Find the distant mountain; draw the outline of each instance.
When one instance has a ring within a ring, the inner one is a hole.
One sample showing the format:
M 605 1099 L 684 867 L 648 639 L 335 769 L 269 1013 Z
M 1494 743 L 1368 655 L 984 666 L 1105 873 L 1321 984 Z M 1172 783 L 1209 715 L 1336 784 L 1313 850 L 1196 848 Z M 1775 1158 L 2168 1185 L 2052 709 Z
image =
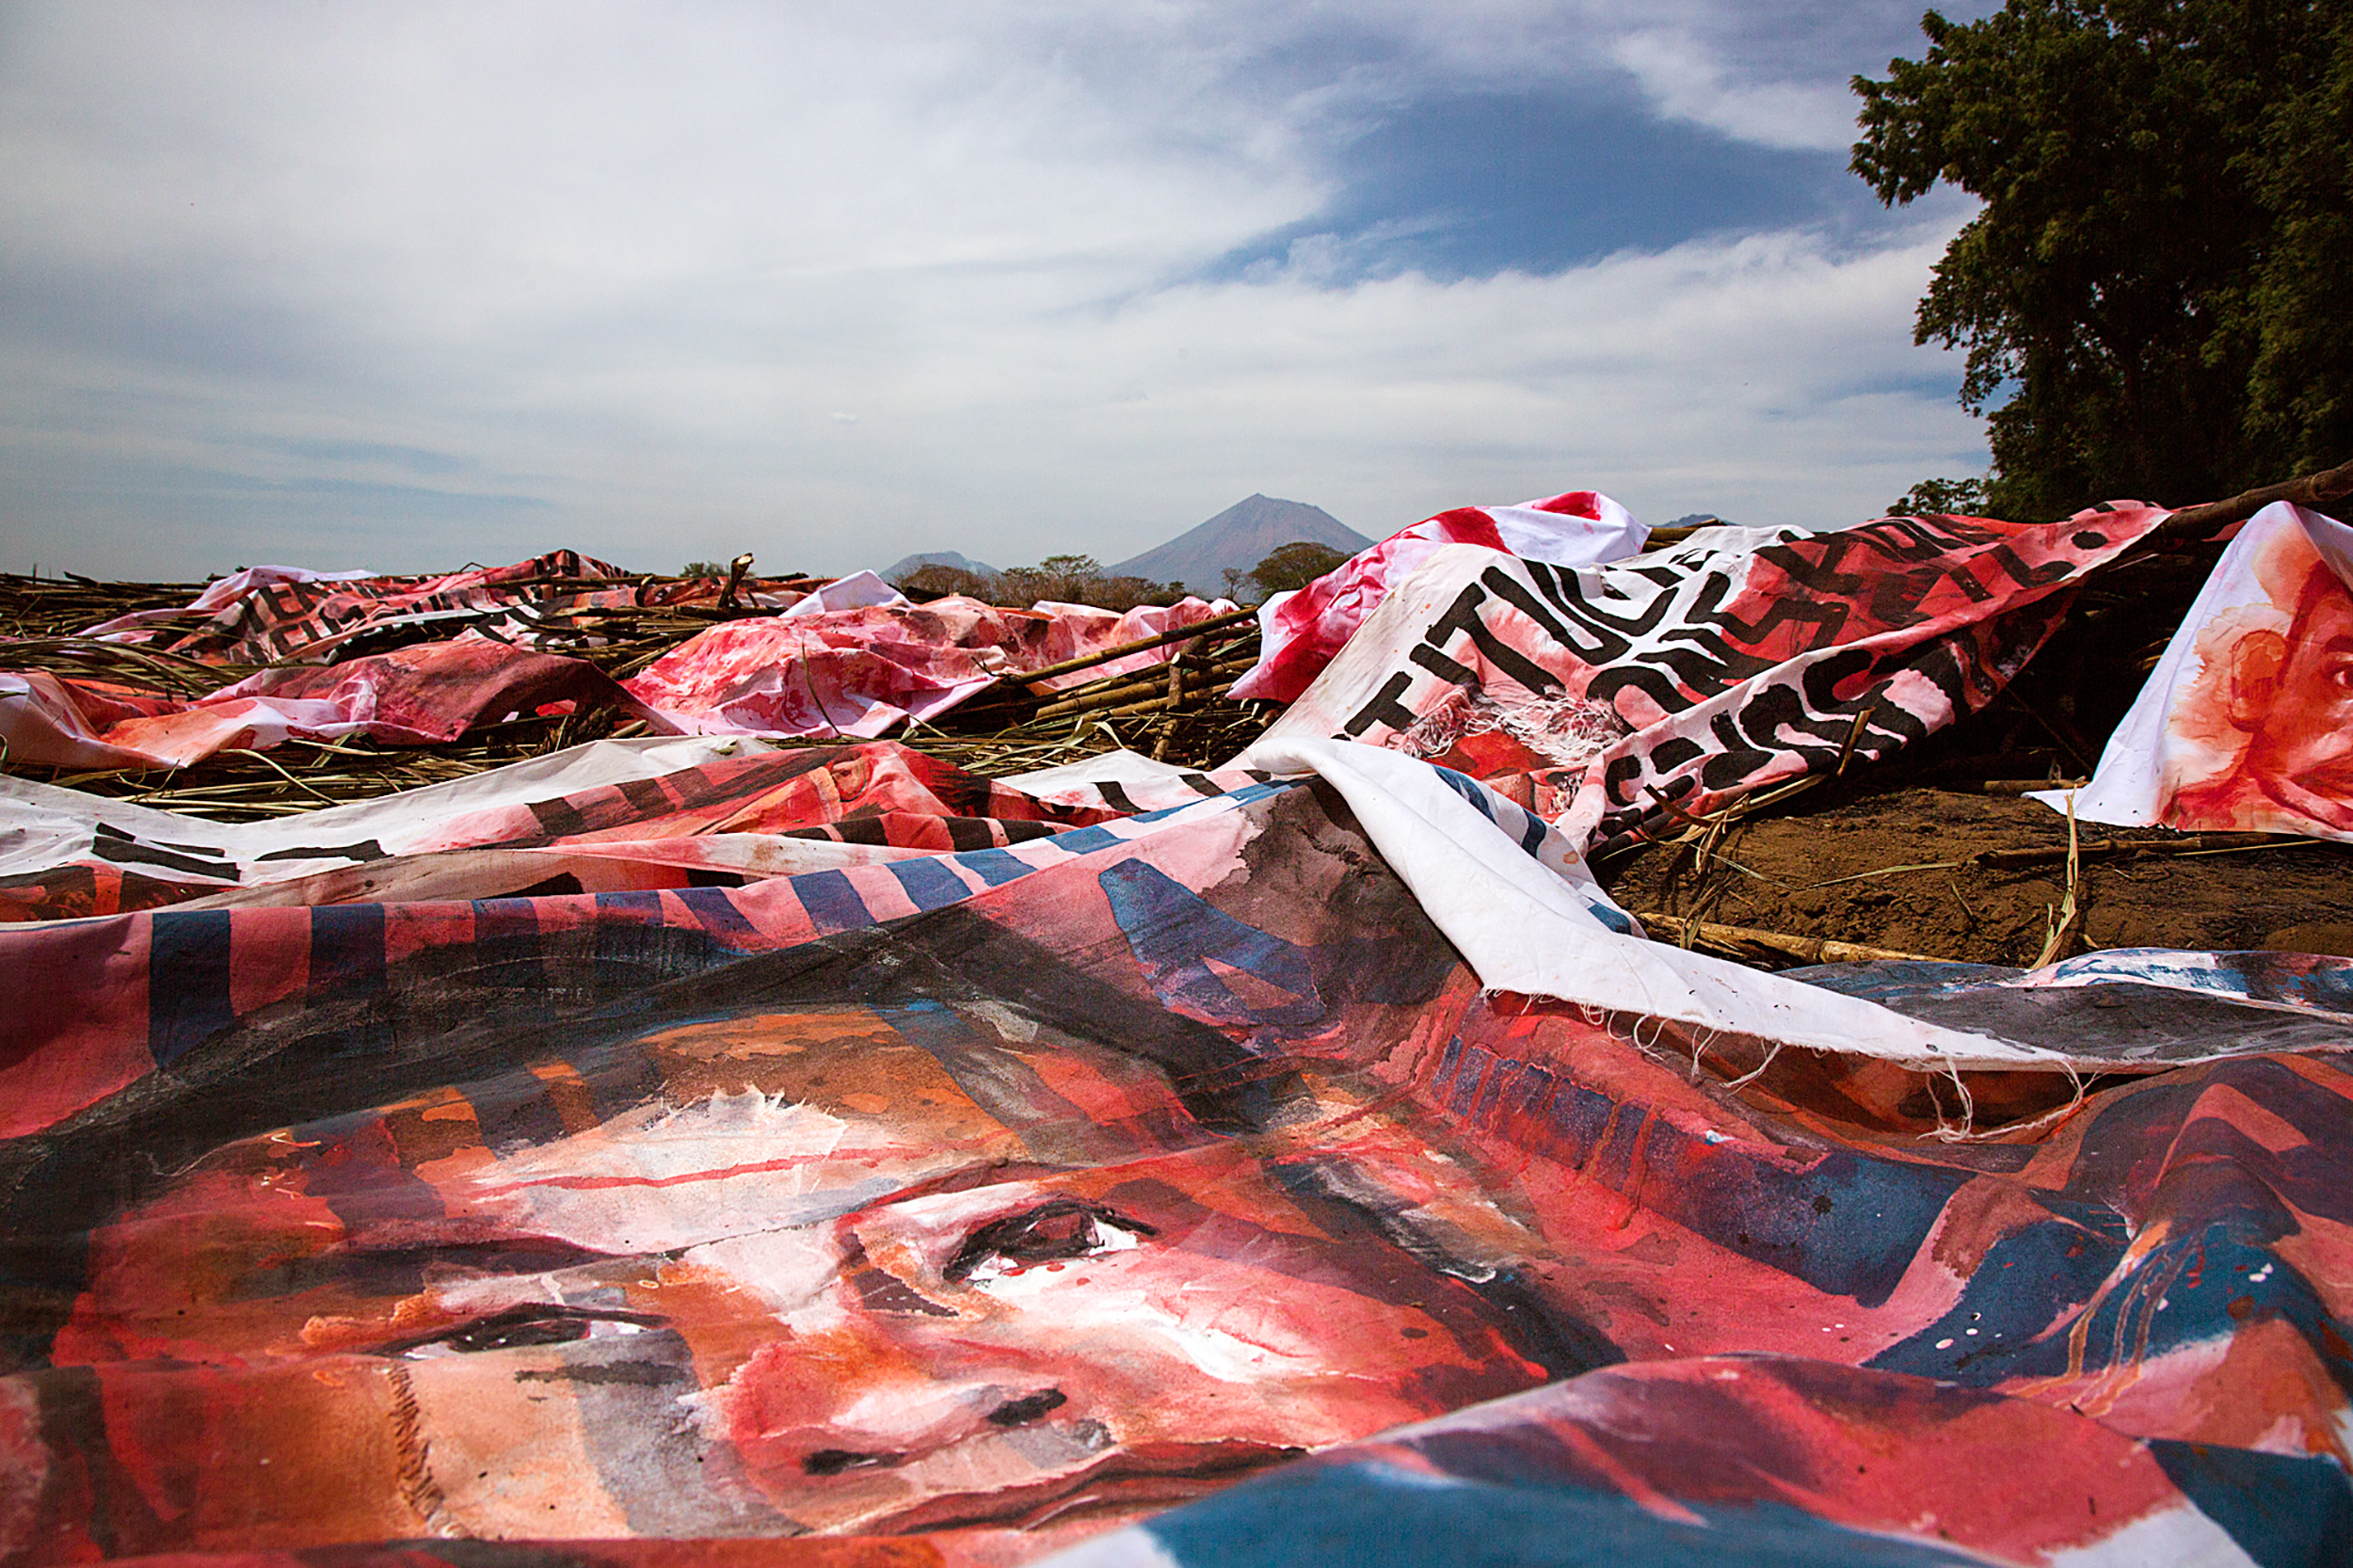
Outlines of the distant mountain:
M 877 574 L 887 581 L 895 584 L 907 575 L 926 566 L 943 566 L 986 577 L 997 576 L 997 568 L 952 552 L 911 553 Z
M 1352 555 L 1374 543 L 1316 506 L 1256 493 L 1175 538 L 1108 568 L 1110 574 L 1140 577 L 1156 582 L 1182 581 L 1192 591 L 1207 596 L 1221 591 L 1226 568 L 1248 571 L 1280 545 L 1300 541 L 1321 543 Z

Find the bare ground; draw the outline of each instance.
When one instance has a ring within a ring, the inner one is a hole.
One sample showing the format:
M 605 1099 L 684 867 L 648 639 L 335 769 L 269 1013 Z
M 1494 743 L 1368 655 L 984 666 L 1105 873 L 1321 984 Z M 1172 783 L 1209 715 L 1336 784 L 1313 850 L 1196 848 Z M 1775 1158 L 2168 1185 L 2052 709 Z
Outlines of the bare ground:
M 2025 967 L 2039 956 L 2066 900 L 2068 820 L 2039 802 L 1913 787 L 1835 800 L 1730 827 L 1703 864 L 1694 845 L 1652 845 L 1596 868 L 1621 904 L 1631 909 L 1971 962 Z M 2353 846 L 2299 840 L 2290 843 L 2214 853 L 2166 854 L 2141 849 L 2082 856 L 2075 892 L 2079 917 L 2056 956 L 2100 949 L 2149 946 L 2221 950 L 2269 948 L 2353 955 Z M 2081 824 L 2079 842 L 2180 847 L 2190 837 L 2161 829 L 2121 829 Z M 2050 858 L 2029 865 L 1980 863 L 1982 853 L 2044 851 Z

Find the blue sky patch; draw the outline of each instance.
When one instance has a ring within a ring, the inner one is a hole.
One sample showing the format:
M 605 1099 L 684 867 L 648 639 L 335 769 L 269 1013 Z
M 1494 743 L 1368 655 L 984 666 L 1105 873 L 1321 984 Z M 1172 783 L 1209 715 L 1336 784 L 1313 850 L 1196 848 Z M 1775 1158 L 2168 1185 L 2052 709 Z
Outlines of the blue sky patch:
M 1337 284 L 1412 269 L 1447 280 L 1515 270 L 1546 275 L 1622 250 L 1660 250 L 1702 236 L 1822 223 L 1877 213 L 1877 205 L 1834 153 L 1767 148 L 1647 113 L 1627 94 L 1561 86 L 1515 94 L 1456 94 L 1421 100 L 1387 115 L 1331 154 L 1340 191 L 1324 212 L 1260 237 L 1210 264 L 1212 279 L 1247 279 L 1289 266 L 1325 274 Z

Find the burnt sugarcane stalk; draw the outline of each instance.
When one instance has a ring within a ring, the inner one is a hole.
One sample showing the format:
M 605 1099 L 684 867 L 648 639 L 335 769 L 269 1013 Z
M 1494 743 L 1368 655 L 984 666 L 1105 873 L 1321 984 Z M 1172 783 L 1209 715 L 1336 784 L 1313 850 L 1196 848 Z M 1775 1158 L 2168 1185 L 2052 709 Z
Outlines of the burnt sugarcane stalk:
M 1686 919 L 1644 910 L 1636 915 L 1654 940 L 1689 935 L 1695 943 L 1744 955 L 1761 952 L 1808 964 L 1890 961 L 1944 962 L 1927 955 L 1823 938 Z
M 1187 641 L 1257 618 L 1256 609 L 1245 609 L 1203 620 L 1138 640 L 1027 672 L 1008 673 L 998 677 L 995 686 L 976 695 L 972 700 L 993 696 L 999 687 L 1027 685 L 1106 664 L 1129 654 L 1148 650 L 1173 642 Z
M 2088 840 L 2076 847 L 2077 857 L 2083 859 L 2150 856 L 2208 855 L 2256 849 L 2326 844 L 2327 840 L 2291 834 L 2221 832 L 2189 835 L 2174 840 L 2131 840 L 2110 839 Z M 2010 870 L 2065 860 L 2070 851 L 2063 846 L 1980 852 L 1969 863 L 1989 869 Z
M 1104 718 L 1114 718 L 1169 711 L 1195 702 L 1224 698 L 1231 689 L 1231 681 L 1206 689 L 1189 690 L 1181 696 L 1163 696 L 1132 702 L 1100 711 Z
M 1034 716 L 1043 719 L 1104 710 L 1148 712 L 1157 709 L 1131 709 L 1127 706 L 1156 691 L 1164 693 L 1160 700 L 1172 706 L 1185 690 L 1178 685 L 1179 680 L 1214 680 L 1221 677 L 1238 677 L 1256 665 L 1256 658 L 1243 657 L 1220 662 L 1203 668 L 1193 668 L 1189 677 L 1172 673 L 1163 678 L 1159 672 L 1043 706 Z M 1186 671 L 1189 667 L 1180 662 L 1167 666 L 1170 672 Z M 1228 679 L 1218 695 L 1232 683 Z

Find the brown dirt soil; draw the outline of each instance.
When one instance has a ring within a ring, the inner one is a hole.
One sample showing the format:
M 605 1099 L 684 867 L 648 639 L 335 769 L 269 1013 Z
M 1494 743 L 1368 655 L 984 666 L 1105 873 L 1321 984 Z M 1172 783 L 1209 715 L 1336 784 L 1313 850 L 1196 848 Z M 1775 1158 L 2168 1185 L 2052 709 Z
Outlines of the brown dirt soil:
M 2028 966 L 2041 950 L 2066 891 L 2068 820 L 2037 801 L 1910 788 L 1820 803 L 1731 826 L 1703 867 L 1693 846 L 1651 845 L 1595 869 L 1627 909 L 1872 946 L 1943 959 Z M 2278 949 L 2353 955 L 2353 846 L 2300 840 L 2287 846 L 2190 855 L 2133 854 L 2083 859 L 2076 892 L 2080 918 L 2058 957 L 2106 948 L 2154 946 L 2201 950 Z M 2080 842 L 2181 843 L 2184 834 L 2083 824 Z M 1981 852 L 2056 851 L 2047 863 L 2008 868 L 1971 863 Z M 1779 967 L 1804 961 L 1791 957 L 1767 960 Z

